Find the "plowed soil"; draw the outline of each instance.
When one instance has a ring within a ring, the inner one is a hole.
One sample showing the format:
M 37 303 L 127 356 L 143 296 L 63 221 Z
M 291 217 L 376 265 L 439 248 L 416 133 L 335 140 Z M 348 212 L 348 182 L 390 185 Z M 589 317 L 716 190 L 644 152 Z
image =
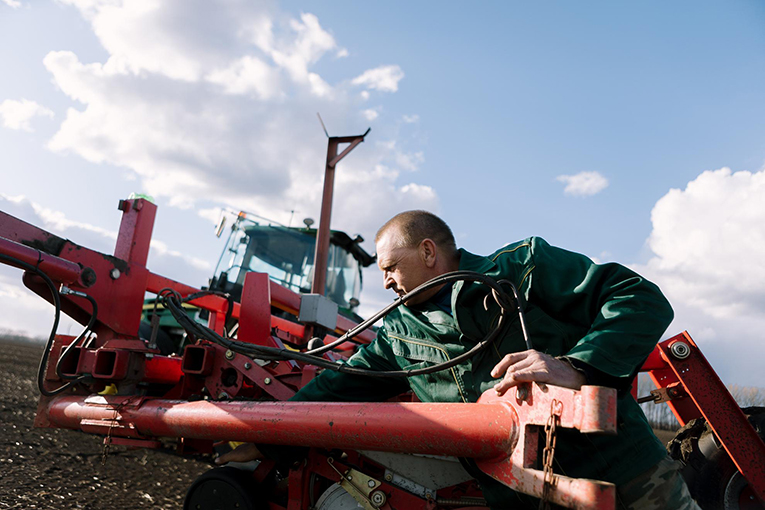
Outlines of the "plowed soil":
M 211 458 L 179 456 L 174 453 L 174 445 L 169 443 L 161 450 L 128 450 L 123 447 L 111 446 L 106 462 L 102 466 L 102 439 L 95 436 L 68 430 L 32 428 L 38 400 L 36 372 L 43 346 L 0 339 L 0 509 L 111 509 L 182 508 L 186 489 L 195 478 L 212 466 Z

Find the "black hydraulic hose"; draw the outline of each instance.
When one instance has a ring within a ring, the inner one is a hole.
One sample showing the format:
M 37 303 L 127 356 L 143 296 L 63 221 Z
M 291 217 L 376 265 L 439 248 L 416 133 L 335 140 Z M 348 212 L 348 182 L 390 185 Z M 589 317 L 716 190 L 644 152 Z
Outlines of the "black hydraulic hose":
M 400 297 L 365 321 L 352 329 L 335 341 L 325 346 L 302 353 L 289 350 L 257 345 L 225 338 L 215 332 L 191 319 L 183 310 L 181 303 L 185 300 L 173 289 L 164 289 L 158 294 L 165 306 L 184 329 L 196 337 L 206 339 L 239 353 L 265 360 L 294 360 L 324 368 L 350 374 L 378 377 L 408 377 L 433 373 L 451 368 L 474 356 L 487 347 L 505 332 L 510 323 L 506 316 L 511 306 L 511 299 L 504 291 L 500 283 L 483 274 L 467 271 L 457 271 L 441 275 L 421 285 L 412 291 Z M 349 340 L 397 307 L 419 294 L 435 287 L 455 282 L 460 280 L 480 282 L 490 287 L 492 296 L 500 307 L 500 315 L 496 325 L 485 338 L 468 351 L 448 361 L 424 368 L 411 370 L 381 371 L 362 369 L 332 362 L 317 356 Z M 516 289 L 510 282 L 502 281 L 512 287 L 527 345 L 530 345 L 526 332 L 522 306 Z
M 27 271 L 37 275 L 41 278 L 51 291 L 55 309 L 53 325 L 38 367 L 37 380 L 38 388 L 41 394 L 47 397 L 58 395 L 72 386 L 86 377 L 81 376 L 77 379 L 68 382 L 56 389 L 49 391 L 44 388 L 44 376 L 53 342 L 54 341 L 60 319 L 61 305 L 59 292 L 52 280 L 44 273 L 34 266 L 18 259 L 0 253 L 0 260 L 13 263 Z
M 76 345 L 81 342 L 92 329 L 97 319 L 98 308 L 96 300 L 91 296 L 82 292 L 69 290 L 63 291 L 62 288 L 62 293 L 86 298 L 91 303 L 92 307 L 91 317 L 87 325 L 78 336 L 78 337 L 65 347 L 56 364 L 56 375 L 63 380 L 83 379 L 83 376 L 71 375 L 62 374 L 62 364 L 65 359 L 68 358 Z
M 367 329 L 391 311 L 417 295 L 436 286 L 461 280 L 472 280 L 487 284 L 491 287 L 493 296 L 499 305 L 503 316 L 507 309 L 499 302 L 503 295 L 501 285 L 508 285 L 512 290 L 525 342 L 529 350 L 533 349 L 530 339 L 527 332 L 524 312 L 517 288 L 510 280 L 502 280 L 498 282 L 483 274 L 470 271 L 456 271 L 443 274 L 424 283 L 405 295 L 401 296 L 366 320 L 349 330 L 338 339 L 324 346 L 305 352 L 305 354 L 320 355 L 352 339 L 363 331 Z

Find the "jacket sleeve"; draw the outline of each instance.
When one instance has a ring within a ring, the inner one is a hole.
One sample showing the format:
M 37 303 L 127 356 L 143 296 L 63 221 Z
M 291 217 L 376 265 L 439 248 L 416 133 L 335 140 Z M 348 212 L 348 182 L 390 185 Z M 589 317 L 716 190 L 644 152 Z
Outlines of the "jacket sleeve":
M 531 261 L 533 268 L 526 293 L 528 301 L 543 309 L 550 316 L 562 322 L 580 326 L 587 333 L 565 354 L 569 359 L 586 364 L 609 376 L 619 378 L 631 378 L 650 353 L 673 319 L 672 308 L 657 286 L 626 267 L 613 263 L 598 265 L 585 256 L 551 246 L 541 238 L 532 238 Z
M 408 378 L 384 378 L 349 374 L 325 369 L 292 397 L 290 401 L 327 401 L 380 402 L 410 390 Z M 387 340 L 387 334 L 384 327 L 378 330 L 377 336 L 373 342 L 360 348 L 345 364 L 353 367 L 379 371 L 386 370 L 396 370 L 400 368 L 395 363 L 395 357 Z

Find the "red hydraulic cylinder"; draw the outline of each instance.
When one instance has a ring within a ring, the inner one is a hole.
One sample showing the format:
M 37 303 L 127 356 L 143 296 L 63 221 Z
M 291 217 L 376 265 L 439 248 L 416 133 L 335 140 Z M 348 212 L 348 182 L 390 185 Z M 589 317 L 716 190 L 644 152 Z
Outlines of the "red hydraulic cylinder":
M 14 258 L 36 267 L 42 272 L 49 276 L 53 281 L 66 284 L 77 284 L 84 287 L 90 286 L 93 282 L 95 276 L 91 270 L 82 267 L 78 264 L 43 252 L 8 239 L 0 237 L 0 253 Z M 87 273 L 86 278 L 82 278 L 83 272 Z M 14 262 L 6 262 L 10 265 L 15 266 Z
M 98 427 L 114 436 L 182 437 L 191 439 L 234 440 L 259 443 L 288 444 L 327 448 L 343 448 L 460 456 L 478 458 L 505 457 L 513 450 L 518 434 L 518 419 L 512 407 L 499 403 L 488 404 L 362 403 L 195 401 L 154 400 L 113 396 L 66 396 L 52 399 L 48 407 L 51 426 L 97 432 Z

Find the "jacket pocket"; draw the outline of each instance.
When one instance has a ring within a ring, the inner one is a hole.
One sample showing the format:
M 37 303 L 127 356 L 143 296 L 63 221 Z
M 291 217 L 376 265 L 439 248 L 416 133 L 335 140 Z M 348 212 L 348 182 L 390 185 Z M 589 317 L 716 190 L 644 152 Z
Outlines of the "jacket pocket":
M 389 334 L 389 338 L 392 351 L 396 357 L 412 361 L 423 362 L 440 363 L 448 360 L 449 358 L 444 347 L 437 347 L 420 341 L 401 338 Z

